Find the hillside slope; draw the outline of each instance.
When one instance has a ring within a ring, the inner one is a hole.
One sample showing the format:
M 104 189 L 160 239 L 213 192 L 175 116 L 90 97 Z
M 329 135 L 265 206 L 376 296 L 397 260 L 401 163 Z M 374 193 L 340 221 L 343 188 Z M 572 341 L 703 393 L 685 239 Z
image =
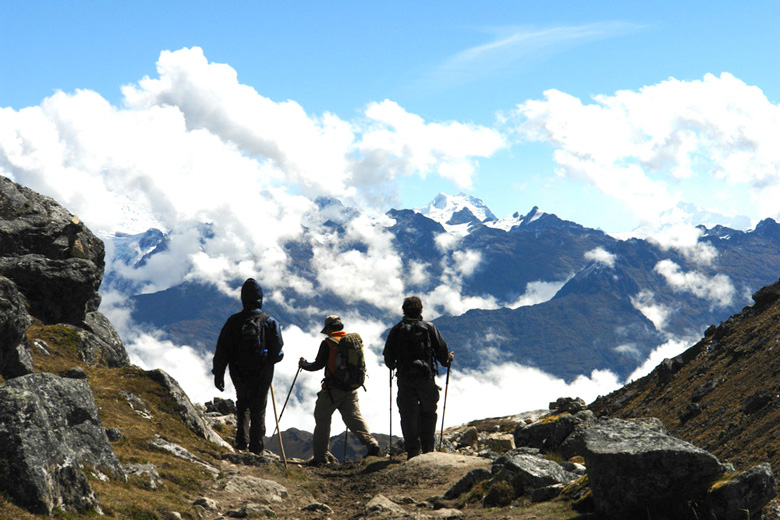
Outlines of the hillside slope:
M 756 303 L 717 326 L 710 327 L 702 340 L 674 359 L 667 359 L 648 375 L 596 400 L 589 408 L 598 414 L 621 418 L 658 417 L 674 435 L 710 451 L 742 468 L 768 459 L 775 468 L 780 467 L 780 282 L 759 290 L 753 297 Z

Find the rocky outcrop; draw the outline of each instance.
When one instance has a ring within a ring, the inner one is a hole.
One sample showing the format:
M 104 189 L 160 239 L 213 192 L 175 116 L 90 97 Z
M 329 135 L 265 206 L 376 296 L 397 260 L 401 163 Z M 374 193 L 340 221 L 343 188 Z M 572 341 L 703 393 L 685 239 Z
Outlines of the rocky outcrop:
M 0 233 L 4 237 L 0 244 L 0 272 L 15 283 L 29 304 L 29 313 L 47 323 L 66 323 L 80 325 L 88 312 L 96 311 L 100 302 L 98 289 L 102 280 L 104 265 L 104 245 L 81 221 L 52 199 L 39 194 L 0 175 Z
M 35 513 L 49 514 L 58 509 L 69 511 L 99 510 L 99 505 L 84 473 L 83 466 L 88 465 L 92 470 L 118 478 L 124 478 L 122 469 L 110 445 L 100 420 L 93 396 L 86 380 L 62 378 L 51 374 L 31 374 L 12 379 L 0 387 L 0 487 L 17 502 Z
M 189 398 L 179 385 L 178 382 L 161 369 L 158 369 L 147 372 L 151 379 L 159 383 L 166 389 L 177 404 L 177 411 L 188 428 L 199 436 L 206 439 L 227 449 L 233 451 L 232 446 L 221 438 L 207 423 L 202 416 L 193 405 Z
M 26 311 L 24 298 L 19 292 L 15 284 L 7 278 L 0 276 L 0 374 L 3 378 L 8 379 L 31 373 L 33 372 L 32 360 L 25 333 L 30 323 L 30 319 Z

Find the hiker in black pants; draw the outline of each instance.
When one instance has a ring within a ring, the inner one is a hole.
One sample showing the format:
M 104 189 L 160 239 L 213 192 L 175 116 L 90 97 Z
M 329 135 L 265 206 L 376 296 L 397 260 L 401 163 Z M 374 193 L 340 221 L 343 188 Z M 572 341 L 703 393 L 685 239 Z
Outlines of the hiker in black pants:
M 274 364 L 282 360 L 283 356 L 282 348 L 283 342 L 279 323 L 271 316 L 262 312 L 263 294 L 261 287 L 254 279 L 250 278 L 244 282 L 241 291 L 242 311 L 232 315 L 228 318 L 220 333 L 213 362 L 214 383 L 218 390 L 224 391 L 224 371 L 229 366 L 230 376 L 236 390 L 237 423 L 235 448 L 239 450 L 248 450 L 261 455 L 264 449 L 265 419 L 268 393 L 274 375 Z
M 419 297 L 413 296 L 405 299 L 402 306 L 404 318 L 392 328 L 388 336 L 383 354 L 386 364 L 391 370 L 397 369 L 398 390 L 397 399 L 405 448 L 409 459 L 419 454 L 433 451 L 437 416 L 437 403 L 439 399 L 439 389 L 434 379 L 438 373 L 437 364 L 447 367 L 454 358 L 454 352 L 448 352 L 446 343 L 437 327 L 422 319 L 422 303 Z

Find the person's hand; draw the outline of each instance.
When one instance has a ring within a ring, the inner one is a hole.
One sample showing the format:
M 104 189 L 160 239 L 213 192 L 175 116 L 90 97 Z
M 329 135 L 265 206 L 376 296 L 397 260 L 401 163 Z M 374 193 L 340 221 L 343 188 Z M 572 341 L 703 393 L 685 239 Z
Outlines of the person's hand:
M 301 367 L 306 363 L 306 359 L 302 357 L 299 360 L 298 366 Z
M 215 374 L 214 378 L 214 382 L 215 386 L 220 392 L 224 391 L 225 388 L 224 375 L 220 376 Z
M 448 355 L 448 358 L 450 364 L 454 359 L 454 352 L 450 351 Z

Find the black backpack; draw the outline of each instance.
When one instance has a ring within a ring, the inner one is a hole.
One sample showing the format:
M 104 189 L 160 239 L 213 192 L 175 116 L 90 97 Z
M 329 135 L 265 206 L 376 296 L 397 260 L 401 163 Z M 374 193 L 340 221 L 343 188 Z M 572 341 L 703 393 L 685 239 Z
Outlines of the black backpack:
M 400 346 L 398 354 L 398 365 L 400 372 L 408 375 L 431 376 L 435 375 L 437 371 L 429 329 L 422 320 L 404 320 L 401 324 L 399 331 L 400 335 Z
M 239 342 L 236 353 L 236 362 L 241 369 L 248 370 L 258 369 L 262 368 L 266 361 L 267 357 L 267 349 L 265 345 L 264 323 L 271 316 L 265 313 L 258 314 L 248 314 L 244 316 L 241 325 L 241 333 Z
M 340 338 L 336 337 L 330 337 L 327 339 L 337 344 L 338 350 L 336 356 L 334 371 L 327 376 L 327 382 L 335 387 L 344 390 L 354 390 L 364 385 L 366 374 L 366 367 L 364 355 L 362 338 L 356 333 L 349 333 Z

